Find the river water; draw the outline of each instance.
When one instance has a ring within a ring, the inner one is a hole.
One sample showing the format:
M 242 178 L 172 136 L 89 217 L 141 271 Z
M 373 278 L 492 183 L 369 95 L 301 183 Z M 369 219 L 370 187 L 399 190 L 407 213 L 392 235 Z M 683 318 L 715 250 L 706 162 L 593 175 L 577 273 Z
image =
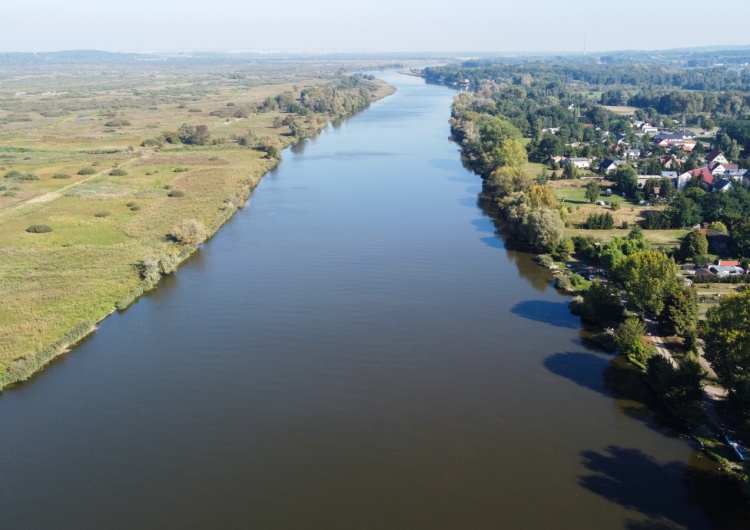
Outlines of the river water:
M 567 299 L 550 287 L 550 277 L 525 254 L 507 250 L 491 219 L 476 205 L 481 181 L 461 167 L 457 147 L 447 139 L 451 90 L 393 73 L 384 76 L 399 92 L 289 152 L 278 169 L 265 177 L 246 207 L 174 275 L 123 313 L 110 316 L 93 336 L 27 383 L 0 395 L 0 528 L 136 528 L 413 529 L 568 528 L 572 529 L 743 528 L 745 523 L 705 474 L 712 468 L 643 406 L 644 394 L 638 373 L 583 345 L 578 320 L 567 312 Z

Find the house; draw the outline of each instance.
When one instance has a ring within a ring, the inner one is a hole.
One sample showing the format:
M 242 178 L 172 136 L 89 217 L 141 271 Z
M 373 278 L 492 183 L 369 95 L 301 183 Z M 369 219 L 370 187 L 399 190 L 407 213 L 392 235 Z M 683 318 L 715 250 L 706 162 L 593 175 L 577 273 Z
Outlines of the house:
M 730 266 L 739 267 L 740 265 L 740 261 L 736 260 L 717 260 L 715 265 L 727 267 Z
M 619 167 L 619 164 L 615 161 L 611 159 L 605 159 L 600 163 L 599 170 L 600 172 L 606 174 L 611 172 L 615 170 Z
M 728 161 L 722 153 L 718 151 L 713 151 L 707 155 L 706 160 L 706 164 L 709 165 L 716 163 L 728 163 Z
M 653 179 L 658 181 L 662 178 L 661 175 L 639 175 L 637 176 L 638 182 L 638 187 L 641 188 L 645 185 L 648 180 L 652 180 Z
M 729 191 L 734 189 L 733 181 L 729 179 L 722 179 L 717 181 L 713 184 L 712 191 L 725 192 Z
M 550 134 L 555 135 L 559 133 L 560 132 L 560 128 L 552 127 L 548 128 L 543 128 L 542 131 L 543 134 Z
M 593 159 L 587 158 L 577 158 L 573 157 L 560 162 L 564 164 L 571 163 L 578 169 L 586 169 L 590 168 Z
M 716 162 L 714 162 L 708 166 L 714 176 L 718 175 L 722 175 L 728 170 L 736 170 L 740 168 L 735 164 Z
M 748 174 L 748 170 L 744 169 L 738 169 L 727 169 L 724 173 L 723 177 L 739 181 L 742 181 Z
M 708 265 L 707 269 L 712 272 L 719 277 L 723 277 L 731 275 L 735 275 L 744 274 L 745 270 L 738 266 L 726 266 L 712 265 Z
M 674 134 L 679 135 L 683 138 L 681 139 L 688 140 L 693 139 L 698 135 L 692 131 L 681 129 Z
M 661 177 L 670 179 L 673 183 L 677 180 L 679 174 L 675 171 L 664 171 L 661 173 Z
M 653 126 L 649 125 L 644 125 L 641 127 L 641 131 L 645 134 L 654 134 L 658 133 L 658 127 Z
M 679 191 L 683 191 L 689 182 L 693 179 L 699 179 L 703 184 L 703 186 L 706 191 L 710 191 L 714 181 L 714 177 L 707 166 L 701 168 L 686 172 L 680 175 L 677 180 L 677 187 Z
M 710 270 L 706 268 L 696 268 L 694 272 L 695 275 L 714 275 L 715 273 Z
M 624 153 L 625 158 L 630 159 L 635 159 L 640 158 L 641 154 L 641 153 L 640 149 L 626 149 Z

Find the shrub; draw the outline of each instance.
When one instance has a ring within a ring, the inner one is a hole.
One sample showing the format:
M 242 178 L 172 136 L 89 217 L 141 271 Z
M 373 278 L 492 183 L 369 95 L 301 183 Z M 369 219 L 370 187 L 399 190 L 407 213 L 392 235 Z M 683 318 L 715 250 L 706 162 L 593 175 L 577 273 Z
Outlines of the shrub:
M 111 213 L 111 212 L 107 210 L 103 210 L 95 213 L 94 215 L 99 218 L 108 217 Z
M 173 172 L 185 172 L 189 171 L 189 168 L 183 167 L 177 167 L 172 169 Z
M 608 230 L 614 228 L 614 219 L 612 215 L 608 212 L 600 214 L 590 214 L 587 218 L 585 223 L 585 227 L 589 229 L 601 229 Z
M 105 127 L 118 127 L 129 126 L 130 122 L 126 119 L 115 119 L 109 121 L 105 123 Z
M 13 170 L 6 173 L 5 178 L 17 181 L 26 181 L 39 180 L 39 176 L 32 173 L 22 173 L 16 170 Z
M 109 173 L 110 176 L 124 176 L 128 174 L 124 169 L 118 168 L 112 169 Z
M 81 169 L 76 173 L 79 175 L 92 175 L 96 173 L 96 170 L 92 167 L 86 167 Z
M 168 194 L 167 193 L 168 197 L 177 198 L 185 196 L 185 192 L 181 190 L 171 190 Z
M 202 223 L 194 219 L 190 219 L 188 220 L 184 220 L 174 227 L 170 235 L 173 240 L 186 245 L 198 245 L 207 239 L 207 231 Z
M 64 173 L 57 173 L 52 176 L 53 179 L 68 179 L 72 177 L 68 174 Z
M 26 231 L 30 233 L 47 233 L 52 231 L 52 228 L 48 225 L 42 224 L 38 224 L 36 225 L 32 225 L 27 228 Z

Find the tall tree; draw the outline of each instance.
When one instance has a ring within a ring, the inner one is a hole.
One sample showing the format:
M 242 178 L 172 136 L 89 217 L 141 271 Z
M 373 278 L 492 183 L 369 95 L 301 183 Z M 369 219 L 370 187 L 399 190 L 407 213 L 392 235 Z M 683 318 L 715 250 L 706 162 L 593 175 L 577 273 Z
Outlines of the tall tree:
M 646 250 L 646 251 L 627 256 L 620 260 L 615 267 L 615 275 L 622 280 L 630 301 L 639 312 L 649 312 L 659 315 L 663 310 L 665 297 L 678 284 L 677 267 L 673 259 L 660 251 Z
M 750 424 L 750 289 L 740 293 L 732 294 L 722 298 L 719 304 L 709 309 L 701 327 L 701 334 L 705 343 L 705 356 L 711 363 L 721 383 L 728 391 L 730 400 L 742 415 L 746 423 Z

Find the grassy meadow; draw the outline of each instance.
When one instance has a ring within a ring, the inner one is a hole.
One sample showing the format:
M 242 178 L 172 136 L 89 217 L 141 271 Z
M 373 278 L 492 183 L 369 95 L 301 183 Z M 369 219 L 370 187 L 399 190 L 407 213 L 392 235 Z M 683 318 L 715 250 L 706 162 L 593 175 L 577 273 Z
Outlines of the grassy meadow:
M 337 82 L 340 64 L 293 64 L 271 68 L 227 66 L 198 67 L 157 65 L 91 66 L 86 68 L 32 67 L 0 71 L 0 300 L 0 387 L 24 378 L 65 347 L 64 338 L 69 331 L 97 322 L 113 311 L 118 301 L 128 300 L 154 284 L 144 277 L 144 261 L 154 258 L 164 274 L 169 272 L 197 246 L 170 237 L 176 225 L 191 219 L 200 223 L 209 237 L 243 204 L 262 176 L 279 161 L 247 142 L 242 146 L 237 138 L 261 139 L 282 148 L 298 140 L 287 126 L 278 123 L 288 115 L 277 110 L 258 111 L 264 100 L 288 91 L 298 98 L 303 88 Z M 207 125 L 212 140 L 207 146 L 143 142 L 184 125 Z M 320 130 L 333 117 L 327 114 L 309 114 L 303 118 L 309 130 Z M 385 96 L 393 89 L 380 81 L 368 83 L 372 101 Z M 33 225 L 47 225 L 52 231 L 28 232 Z

